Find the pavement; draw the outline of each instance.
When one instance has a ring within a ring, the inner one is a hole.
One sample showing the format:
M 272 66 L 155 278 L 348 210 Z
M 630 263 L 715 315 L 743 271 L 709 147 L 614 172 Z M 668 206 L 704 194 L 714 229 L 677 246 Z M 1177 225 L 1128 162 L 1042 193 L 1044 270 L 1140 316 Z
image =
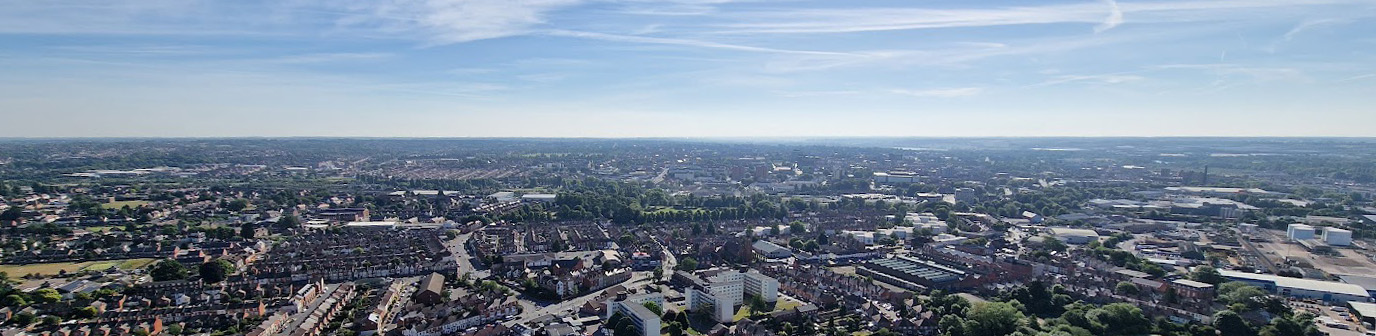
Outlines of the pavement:
M 471 237 L 472 233 L 459 234 L 455 239 L 446 242 L 445 246 L 449 249 L 456 259 L 458 266 L 458 270 L 457 274 L 462 275 L 466 273 L 471 273 L 473 279 L 480 279 L 485 278 L 489 275 L 487 270 L 478 270 L 472 262 L 472 258 L 467 249 L 466 244 Z
M 572 315 L 576 315 L 576 311 L 585 303 L 597 297 L 608 289 L 601 289 L 603 290 L 594 291 L 575 298 L 567 299 L 560 302 L 541 306 L 537 303 L 526 300 L 521 300 L 523 310 L 516 320 L 507 323 L 508 326 L 525 323 L 545 315 L 553 315 L 557 316 Z M 652 273 L 650 272 L 635 272 L 630 280 L 620 284 L 626 287 L 630 288 L 648 283 Z

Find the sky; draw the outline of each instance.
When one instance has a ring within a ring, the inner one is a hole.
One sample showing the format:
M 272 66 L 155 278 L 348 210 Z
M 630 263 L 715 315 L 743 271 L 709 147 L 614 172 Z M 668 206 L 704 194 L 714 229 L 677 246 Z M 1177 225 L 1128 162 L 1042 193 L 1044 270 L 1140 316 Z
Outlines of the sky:
M 0 124 L 7 124 L 0 137 L 218 137 L 251 136 L 446 137 L 1134 136 L 1376 136 L 1376 0 L 1208 0 L 1098 1 L 838 0 L 816 1 L 716 0 L 203 0 L 0 0 Z

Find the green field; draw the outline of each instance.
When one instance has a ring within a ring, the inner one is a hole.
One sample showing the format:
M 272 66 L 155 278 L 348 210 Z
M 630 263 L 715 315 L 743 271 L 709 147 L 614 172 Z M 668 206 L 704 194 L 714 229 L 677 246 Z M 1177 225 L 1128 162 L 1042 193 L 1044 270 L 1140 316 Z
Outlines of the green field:
M 13 277 L 17 277 L 30 274 L 51 275 L 55 275 L 64 270 L 69 273 L 85 270 L 100 271 L 106 270 L 112 267 L 117 267 L 120 269 L 134 269 L 146 266 L 154 261 L 154 259 L 128 259 L 126 260 L 116 260 L 85 262 L 52 263 L 19 265 L 0 265 L 0 272 L 4 272 Z
M 776 303 L 774 310 L 765 313 L 769 313 L 791 309 L 802 305 L 804 303 L 793 300 L 781 298 Z M 750 309 L 748 305 L 742 305 L 733 317 L 733 321 L 739 321 L 739 320 L 750 316 Z
M 119 209 L 125 206 L 129 206 L 131 208 L 137 208 L 141 206 L 150 203 L 146 201 L 136 200 L 132 200 L 128 201 L 118 201 L 101 204 L 102 208 L 109 209 Z

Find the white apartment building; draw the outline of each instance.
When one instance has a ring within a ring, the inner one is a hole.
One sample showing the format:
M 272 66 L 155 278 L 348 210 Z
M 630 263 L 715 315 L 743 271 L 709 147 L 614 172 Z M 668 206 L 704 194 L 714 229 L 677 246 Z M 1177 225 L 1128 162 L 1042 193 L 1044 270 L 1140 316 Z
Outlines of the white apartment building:
M 767 302 L 777 302 L 779 284 L 777 280 L 762 274 L 755 270 L 750 270 L 744 273 L 736 270 L 709 270 L 703 272 L 698 282 L 687 290 L 687 300 L 689 304 L 689 310 L 694 311 L 710 307 L 715 318 L 720 322 L 730 322 L 739 306 L 743 305 L 746 295 L 757 295 Z
M 607 301 L 606 318 L 608 319 L 615 314 L 619 313 L 631 321 L 641 333 L 642 336 L 661 336 L 661 317 L 644 306 L 644 302 L 653 302 L 663 309 L 664 305 L 664 298 L 662 294 L 658 293 L 651 293 L 633 296 L 623 296 Z

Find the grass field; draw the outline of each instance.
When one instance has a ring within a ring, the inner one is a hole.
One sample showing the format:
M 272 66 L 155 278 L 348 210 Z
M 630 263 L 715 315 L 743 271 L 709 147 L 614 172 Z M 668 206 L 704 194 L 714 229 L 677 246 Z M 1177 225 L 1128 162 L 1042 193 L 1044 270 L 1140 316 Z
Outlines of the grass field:
M 109 209 L 119 209 L 127 205 L 131 208 L 137 208 L 148 203 L 147 201 L 133 200 L 129 201 L 118 201 L 101 204 L 102 208 Z
M 12 277 L 17 277 L 29 274 L 55 275 L 64 270 L 69 273 L 85 270 L 100 271 L 106 270 L 112 267 L 117 267 L 120 269 L 134 269 L 146 266 L 154 261 L 154 259 L 128 259 L 126 260 L 116 260 L 70 263 L 54 263 L 19 265 L 0 265 L 0 272 L 4 272 L 8 274 Z
M 776 303 L 774 310 L 765 313 L 769 313 L 791 309 L 802 305 L 803 303 L 794 300 L 781 298 Z M 733 321 L 737 321 L 743 318 L 750 316 L 750 309 L 748 305 L 742 305 L 733 317 Z

